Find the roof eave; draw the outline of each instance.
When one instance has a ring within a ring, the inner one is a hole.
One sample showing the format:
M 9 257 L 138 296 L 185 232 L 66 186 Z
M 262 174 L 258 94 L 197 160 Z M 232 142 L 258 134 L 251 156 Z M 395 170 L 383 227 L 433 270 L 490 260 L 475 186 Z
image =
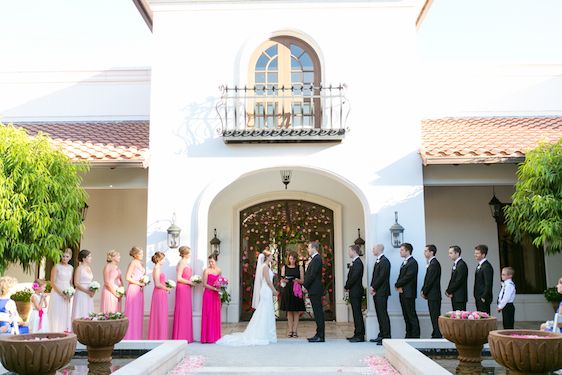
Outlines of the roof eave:
M 416 20 L 416 28 L 419 29 L 428 12 L 433 2 L 433 0 L 425 0 Z
M 153 13 L 150 7 L 148 0 L 133 0 L 133 2 L 144 20 L 151 32 L 153 31 Z
M 95 168 L 148 168 L 147 160 L 141 159 L 143 160 L 136 159 L 138 160 L 83 160 L 80 159 L 72 161 L 76 163 L 86 162 L 90 167 Z
M 476 164 L 517 164 L 523 162 L 526 158 L 521 156 L 511 157 L 488 157 L 490 156 L 482 157 L 436 157 L 424 155 L 422 154 L 423 166 L 432 165 L 443 165 Z

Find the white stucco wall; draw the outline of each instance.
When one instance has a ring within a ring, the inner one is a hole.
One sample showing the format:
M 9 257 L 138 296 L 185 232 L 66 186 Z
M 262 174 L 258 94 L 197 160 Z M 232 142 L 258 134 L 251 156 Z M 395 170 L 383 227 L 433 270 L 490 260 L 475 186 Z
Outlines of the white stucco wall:
M 492 188 L 488 186 L 479 187 L 471 186 L 458 187 L 440 186 L 425 187 L 427 243 L 434 243 L 438 247 L 437 257 L 442 267 L 441 287 L 444 292 L 448 284 L 450 277 L 451 262 L 448 258 L 447 253 L 449 245 L 459 245 L 462 250 L 462 256 L 469 268 L 468 287 L 469 294 L 468 309 L 474 309 L 474 299 L 472 295 L 476 262 L 473 255 L 474 246 L 481 243 L 488 245 L 489 249 L 488 258 L 494 269 L 494 278 L 495 282 L 493 290 L 494 297 L 491 311 L 495 311 L 495 305 L 500 289 L 500 271 L 499 254 L 496 222 L 492 218 L 488 204 L 492 194 Z M 516 321 L 538 321 L 552 319 L 552 307 L 544 298 L 542 294 L 534 295 L 523 295 L 519 294 L 516 299 Z M 559 277 L 562 266 L 562 254 L 554 256 L 545 256 L 545 262 L 548 287 L 554 285 Z M 510 196 L 513 192 L 513 186 L 496 186 L 495 190 L 497 198 L 503 202 L 511 202 Z M 444 298 L 442 310 L 447 312 L 451 307 L 449 298 Z

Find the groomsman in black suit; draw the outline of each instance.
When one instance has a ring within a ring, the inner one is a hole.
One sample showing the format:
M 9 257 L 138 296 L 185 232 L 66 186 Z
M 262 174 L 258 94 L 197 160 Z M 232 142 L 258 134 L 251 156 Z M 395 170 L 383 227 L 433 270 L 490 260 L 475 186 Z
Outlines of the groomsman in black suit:
M 493 284 L 493 268 L 489 261 L 486 258 L 488 251 L 487 245 L 480 244 L 475 247 L 474 254 L 475 259 L 479 263 L 475 272 L 474 295 L 476 307 L 477 311 L 481 311 L 490 314 L 490 306 L 492 302 L 493 296 L 492 288 Z
M 434 338 L 442 338 L 438 322 L 438 317 L 440 316 L 441 308 L 441 300 L 442 300 L 440 284 L 441 272 L 441 266 L 435 256 L 437 250 L 435 245 L 431 244 L 425 246 L 424 255 L 427 259 L 426 274 L 424 279 L 424 283 L 421 290 L 421 294 L 423 298 L 427 299 L 430 317 L 432 323 L 433 329 L 431 337 Z
M 399 276 L 395 284 L 395 288 L 399 294 L 399 298 L 406 326 L 406 339 L 411 338 L 420 338 L 420 330 L 419 321 L 415 307 L 415 300 L 417 296 L 417 287 L 418 265 L 417 261 L 412 256 L 413 246 L 407 242 L 400 245 L 400 256 L 405 259 L 402 263 L 399 274 Z
M 445 294 L 447 297 L 451 298 L 452 310 L 466 311 L 466 305 L 468 298 L 467 286 L 468 272 L 468 267 L 461 257 L 462 249 L 458 246 L 454 245 L 449 247 L 448 252 L 449 257 L 453 262 L 451 277 L 447 288 Z
M 352 308 L 354 323 L 354 335 L 347 339 L 351 342 L 364 342 L 365 329 L 361 307 L 364 291 L 362 281 L 364 270 L 363 262 L 360 258 L 361 253 L 360 246 L 356 245 L 351 245 L 348 250 L 348 254 L 352 261 L 349 269 L 346 283 L 344 287 L 349 296 L 349 300 Z
M 372 275 L 370 286 L 370 293 L 373 297 L 379 328 L 379 333 L 376 339 L 371 339 L 370 341 L 382 346 L 382 339 L 391 338 L 391 329 L 387 306 L 388 299 L 390 295 L 390 284 L 389 280 L 391 267 L 389 260 L 383 255 L 384 247 L 382 244 L 378 244 L 373 247 L 373 254 L 376 258 L 375 264 Z
M 315 336 L 308 338 L 308 341 L 313 343 L 325 341 L 325 328 L 324 313 L 322 303 L 322 297 L 324 293 L 322 282 L 322 259 L 319 253 L 319 244 L 317 241 L 309 242 L 308 251 L 311 259 L 306 270 L 303 285 L 307 292 L 310 299 L 316 324 L 317 327 Z

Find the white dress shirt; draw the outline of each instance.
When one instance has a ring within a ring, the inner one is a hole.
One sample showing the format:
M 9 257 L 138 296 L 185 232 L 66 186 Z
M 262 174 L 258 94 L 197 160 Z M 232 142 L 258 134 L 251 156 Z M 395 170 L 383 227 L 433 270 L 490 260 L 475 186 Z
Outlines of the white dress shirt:
M 507 303 L 513 303 L 515 299 L 516 293 L 516 289 L 512 279 L 508 279 L 502 283 L 502 287 L 499 294 L 497 309 L 503 309 Z

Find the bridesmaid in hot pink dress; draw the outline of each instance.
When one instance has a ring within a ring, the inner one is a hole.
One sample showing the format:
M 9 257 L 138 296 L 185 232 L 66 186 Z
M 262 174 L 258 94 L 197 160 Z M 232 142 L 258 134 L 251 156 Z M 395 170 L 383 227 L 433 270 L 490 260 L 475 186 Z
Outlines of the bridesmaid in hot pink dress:
M 161 270 L 161 266 L 165 258 L 165 254 L 161 252 L 156 252 L 152 257 L 152 261 L 155 265 L 153 270 L 154 288 L 151 303 L 149 322 L 148 335 L 148 340 L 168 340 L 168 293 L 170 289 L 166 285 L 166 276 Z
M 143 250 L 135 246 L 130 250 L 129 254 L 133 259 L 128 268 L 126 275 L 126 279 L 129 283 L 127 288 L 125 304 L 125 316 L 129 319 L 129 324 L 127 332 L 125 336 L 125 340 L 141 340 L 142 336 L 144 315 L 144 296 L 143 287 L 146 285 L 140 280 L 145 274 L 145 269 L 142 264 Z
M 201 343 L 214 343 L 221 338 L 221 303 L 219 293 L 219 289 L 214 287 L 213 284 L 221 274 L 221 270 L 216 266 L 217 258 L 216 254 L 211 254 L 208 258 L 208 268 L 205 269 L 202 282 L 205 289 L 203 294 L 202 307 L 201 338 Z
M 177 277 L 176 294 L 172 338 L 174 340 L 186 340 L 190 343 L 193 342 L 192 311 L 192 292 L 191 288 L 193 284 L 190 280 L 192 274 L 192 270 L 188 263 L 191 251 L 191 249 L 187 246 L 181 246 L 179 249 L 179 253 L 182 258 L 178 264 L 176 270 Z
M 110 250 L 107 254 L 106 262 L 108 263 L 104 267 L 103 273 L 104 283 L 101 295 L 101 311 L 105 313 L 113 313 L 122 311 L 122 296 L 117 292 L 118 288 L 123 287 L 123 284 L 121 272 L 119 268 L 120 254 L 114 250 Z

